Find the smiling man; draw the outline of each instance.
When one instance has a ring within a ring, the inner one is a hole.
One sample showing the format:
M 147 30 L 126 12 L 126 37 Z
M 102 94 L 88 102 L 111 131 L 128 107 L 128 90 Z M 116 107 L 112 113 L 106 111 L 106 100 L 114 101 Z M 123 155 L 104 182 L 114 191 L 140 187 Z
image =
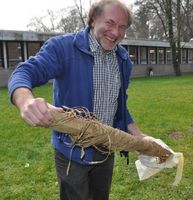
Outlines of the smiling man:
M 129 17 L 130 17 L 130 13 L 128 13 L 127 9 L 117 3 L 112 4 L 110 3 L 104 6 L 102 11 L 100 14 L 92 16 L 90 19 L 89 23 L 92 29 L 97 41 L 102 47 L 105 50 L 113 50 L 118 43 L 124 38 L 126 29 L 127 29 L 130 22 Z M 107 3 L 104 0 L 103 4 Z M 89 14 L 92 15 L 92 14 L 93 13 Z
M 45 43 L 37 54 L 19 65 L 10 78 L 9 83 L 9 92 L 12 102 L 17 106 L 24 121 L 33 126 L 39 126 L 46 127 L 52 122 L 52 118 L 49 112 L 49 107 L 59 109 L 63 105 L 70 107 L 82 106 L 95 113 L 102 122 L 136 136 L 141 136 L 143 135 L 134 122 L 126 106 L 127 97 L 126 92 L 129 82 L 131 71 L 131 62 L 127 51 L 118 44 L 124 37 L 126 29 L 131 25 L 131 13 L 123 3 L 118 0 L 99 0 L 92 5 L 89 12 L 88 21 L 88 26 L 83 30 L 77 33 L 67 34 L 51 38 Z M 114 154 L 106 155 L 91 147 L 84 150 L 84 155 L 82 154 L 81 147 L 73 145 L 71 139 L 64 133 L 57 132 L 53 130 L 52 141 L 55 153 L 55 159 L 56 169 L 60 190 L 60 200 L 108 200 L 112 179 L 114 160 Z M 33 96 L 32 89 L 37 86 L 47 83 L 50 79 L 54 79 L 53 89 L 54 95 L 54 105 L 48 104 L 45 99 Z

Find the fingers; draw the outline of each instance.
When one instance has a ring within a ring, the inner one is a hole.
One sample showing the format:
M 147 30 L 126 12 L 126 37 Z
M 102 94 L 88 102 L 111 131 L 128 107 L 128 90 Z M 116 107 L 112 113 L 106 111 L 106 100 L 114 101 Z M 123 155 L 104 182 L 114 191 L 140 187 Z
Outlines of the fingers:
M 58 112 L 63 112 L 63 109 L 60 107 L 56 107 L 48 103 L 47 104 L 48 108 L 52 110 L 54 110 Z
M 167 150 L 159 148 L 157 149 L 158 150 L 154 149 L 151 148 L 146 150 L 140 151 L 138 151 L 139 153 L 145 155 L 153 157 L 157 157 L 159 158 L 159 162 L 160 164 L 164 162 L 170 157 L 171 154 L 172 153 Z
M 24 121 L 25 121 L 29 124 L 33 126 L 41 126 L 45 127 L 49 126 L 52 122 L 52 120 L 53 120 L 48 108 L 47 102 L 42 98 L 37 98 L 35 99 L 31 99 L 25 103 L 25 104 L 21 110 L 21 115 Z

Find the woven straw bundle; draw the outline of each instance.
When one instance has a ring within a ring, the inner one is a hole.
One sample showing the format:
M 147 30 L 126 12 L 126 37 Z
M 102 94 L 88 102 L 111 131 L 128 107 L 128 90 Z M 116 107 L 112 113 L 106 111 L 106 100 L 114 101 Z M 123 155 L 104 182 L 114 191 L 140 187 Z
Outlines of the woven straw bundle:
M 48 127 L 60 132 L 65 133 L 69 135 L 72 140 L 74 144 L 78 145 L 83 148 L 86 148 L 92 146 L 98 149 L 98 148 L 102 147 L 104 152 L 104 147 L 108 152 L 121 151 L 136 151 L 144 155 L 152 156 L 160 158 L 160 163 L 164 162 L 171 154 L 171 152 L 165 149 L 161 146 L 152 140 L 148 138 L 144 137 L 136 137 L 129 134 L 118 129 L 113 128 L 104 124 L 97 119 L 94 115 L 83 109 L 73 109 L 64 107 L 64 111 L 57 111 L 50 108 L 50 112 L 53 117 L 53 123 Z

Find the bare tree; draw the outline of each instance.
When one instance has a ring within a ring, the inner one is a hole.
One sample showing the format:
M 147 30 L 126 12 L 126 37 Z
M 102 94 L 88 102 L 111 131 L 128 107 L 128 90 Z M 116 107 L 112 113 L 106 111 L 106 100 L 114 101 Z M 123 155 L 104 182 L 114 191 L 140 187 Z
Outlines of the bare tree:
M 84 27 L 84 24 L 82 24 L 82 20 L 80 18 L 76 8 L 74 7 L 73 7 L 69 9 L 69 13 L 67 15 L 63 16 L 61 14 L 60 20 L 58 26 L 58 30 L 60 30 L 60 32 L 77 32 L 79 30 L 83 27 Z M 65 12 L 60 12 L 63 13 L 67 13 Z
M 181 10 L 182 8 L 182 15 L 180 15 L 184 17 L 184 21 L 182 33 L 182 37 L 184 41 L 189 41 L 192 37 L 193 39 L 193 25 L 192 27 L 193 21 L 193 0 L 184 0 L 183 2 L 182 0 L 182 5 Z
M 42 32 L 75 32 L 86 26 L 87 13 L 85 7 L 85 3 L 84 5 L 83 0 L 74 0 L 74 6 L 63 8 L 57 11 L 47 10 L 46 14 L 43 16 L 37 16 L 31 19 L 30 23 L 28 24 L 28 28 L 35 31 Z M 89 4 L 91 4 L 93 0 L 89 0 Z
M 45 15 L 43 16 L 39 16 L 39 17 L 37 16 L 31 19 L 29 24 L 26 26 L 31 30 L 33 30 L 39 32 L 55 32 L 57 29 L 57 20 L 58 18 L 52 10 L 47 10 Z
M 165 12 L 167 21 L 168 29 L 168 37 L 172 51 L 172 55 L 173 65 L 176 75 L 179 76 L 181 75 L 180 64 L 181 57 L 180 48 L 180 43 L 181 39 L 180 34 L 180 26 L 179 28 L 180 21 L 177 20 L 181 20 L 178 17 L 176 18 L 177 22 L 177 28 L 176 26 L 177 31 L 177 35 L 175 37 L 174 32 L 173 20 L 172 5 L 172 0 L 166 0 L 165 3 Z M 176 11 L 179 12 L 180 10 L 180 8 L 179 8 L 181 0 L 177 0 L 177 7 Z M 176 13 L 179 14 L 180 16 L 180 13 Z M 178 46 L 178 48 L 176 47 Z M 176 50 L 178 49 L 178 51 Z M 176 45 L 177 43 L 177 46 Z
M 134 36 L 136 38 L 149 38 L 149 14 L 147 10 L 146 11 L 146 7 L 140 5 L 140 8 L 136 11 L 135 16 L 133 19 L 133 22 L 131 26 L 128 30 L 126 34 L 129 37 Z
M 83 25 L 83 27 L 87 27 L 86 26 L 85 18 L 87 18 L 87 16 L 84 8 L 83 7 L 82 0 L 79 0 L 79 4 L 77 1 L 78 0 L 74 0 L 76 9 L 77 9 L 79 15 Z
M 152 29 L 157 30 L 159 30 L 157 26 L 158 18 L 162 27 L 163 35 L 169 42 L 171 47 L 172 53 L 172 57 L 173 67 L 176 75 L 179 76 L 181 75 L 180 66 L 180 57 L 181 59 L 180 52 L 181 31 L 182 18 L 180 17 L 181 15 L 181 0 L 137 0 L 135 5 L 142 5 L 142 7 L 145 7 L 147 13 L 149 13 L 149 23 L 152 27 Z M 150 34 L 153 31 L 149 31 Z M 156 32 L 154 32 L 154 35 L 156 35 Z

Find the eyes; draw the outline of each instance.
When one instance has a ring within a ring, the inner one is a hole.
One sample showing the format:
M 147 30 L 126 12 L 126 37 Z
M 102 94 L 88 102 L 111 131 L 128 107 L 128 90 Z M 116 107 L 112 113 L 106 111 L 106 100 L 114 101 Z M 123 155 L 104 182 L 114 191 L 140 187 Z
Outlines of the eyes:
M 108 20 L 106 21 L 105 22 L 106 26 L 109 28 L 116 28 L 118 26 L 119 31 L 121 32 L 125 32 L 127 28 L 127 26 L 125 25 L 120 25 L 116 24 L 113 20 Z

